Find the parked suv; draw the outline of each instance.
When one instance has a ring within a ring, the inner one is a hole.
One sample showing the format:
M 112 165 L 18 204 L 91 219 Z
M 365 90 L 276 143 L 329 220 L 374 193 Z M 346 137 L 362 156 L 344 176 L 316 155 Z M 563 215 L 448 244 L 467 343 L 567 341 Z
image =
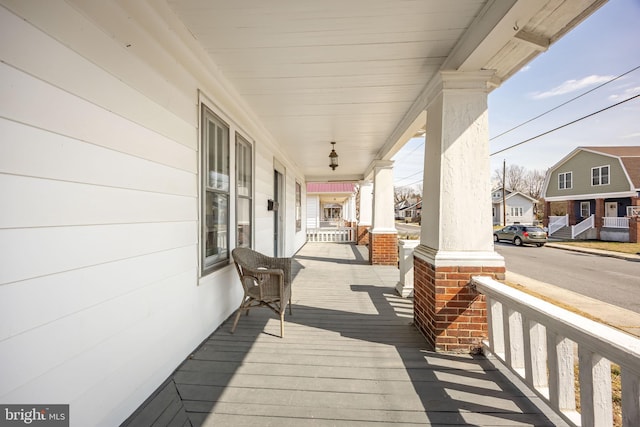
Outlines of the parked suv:
M 517 246 L 520 246 L 525 243 L 530 244 L 534 244 L 540 247 L 547 243 L 547 234 L 541 227 L 515 224 L 494 231 L 494 242 L 498 242 L 502 240 L 510 241 Z

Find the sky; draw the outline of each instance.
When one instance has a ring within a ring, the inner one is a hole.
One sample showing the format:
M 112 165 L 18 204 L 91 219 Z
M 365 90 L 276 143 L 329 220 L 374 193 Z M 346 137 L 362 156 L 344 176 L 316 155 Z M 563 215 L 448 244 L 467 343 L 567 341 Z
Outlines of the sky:
M 491 154 L 533 138 L 528 142 L 491 156 L 491 173 L 502 168 L 502 164 L 523 166 L 526 170 L 546 170 L 557 163 L 579 146 L 599 146 L 640 145 L 640 97 L 634 99 L 540 137 L 537 136 L 623 101 L 640 93 L 640 0 L 609 0 L 606 4 L 488 95 L 489 115 L 490 149 Z M 395 156 L 394 175 L 396 187 L 421 184 L 423 163 L 424 138 L 413 138 Z M 596 87 L 626 73 L 627 74 L 601 87 Z M 528 123 L 522 124 L 542 114 L 543 116 Z M 563 104 L 580 95 L 584 95 L 571 102 Z M 501 135 L 518 125 L 517 129 Z

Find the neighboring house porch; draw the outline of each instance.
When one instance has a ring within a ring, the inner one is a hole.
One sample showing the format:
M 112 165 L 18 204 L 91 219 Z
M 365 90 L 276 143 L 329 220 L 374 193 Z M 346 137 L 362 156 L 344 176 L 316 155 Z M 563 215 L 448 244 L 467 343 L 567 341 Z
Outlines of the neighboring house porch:
M 545 200 L 545 224 L 549 229 L 550 237 L 565 239 L 596 239 L 609 241 L 636 242 L 640 241 L 638 226 L 638 212 L 640 208 L 640 147 L 636 146 L 626 147 L 579 147 L 551 168 L 547 174 L 543 192 Z

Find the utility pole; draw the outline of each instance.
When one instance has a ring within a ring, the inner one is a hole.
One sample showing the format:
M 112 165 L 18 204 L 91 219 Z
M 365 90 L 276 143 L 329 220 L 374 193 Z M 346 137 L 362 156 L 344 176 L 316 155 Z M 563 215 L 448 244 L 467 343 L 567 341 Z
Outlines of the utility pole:
M 503 217 L 503 227 L 506 227 L 506 191 L 505 187 L 506 175 L 506 160 L 503 159 L 503 167 L 502 188 L 502 195 Z

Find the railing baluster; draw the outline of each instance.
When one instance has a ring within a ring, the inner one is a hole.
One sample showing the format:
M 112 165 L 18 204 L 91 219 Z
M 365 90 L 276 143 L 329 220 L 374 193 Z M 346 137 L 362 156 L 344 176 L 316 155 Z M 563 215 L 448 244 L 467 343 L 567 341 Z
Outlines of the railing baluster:
M 583 427 L 604 427 L 613 425 L 613 419 L 611 393 L 611 365 L 608 360 L 579 345 L 578 355 L 579 359 L 579 376 L 581 404 L 581 418 Z
M 611 364 L 618 364 L 621 370 L 622 390 L 622 427 L 640 426 L 640 340 L 610 327 L 568 311 L 487 277 L 475 276 L 471 281 L 478 291 L 485 295 L 487 303 L 489 334 L 488 349 L 514 372 L 519 373 L 521 352 L 524 361 L 525 381 L 553 410 L 571 426 L 609 426 L 613 424 L 613 402 L 619 394 L 613 394 L 611 374 Z M 579 380 L 581 396 L 581 413 L 576 412 L 576 362 L 580 369 Z M 522 346 L 518 344 L 520 323 L 522 327 Z M 580 359 L 576 361 L 576 347 Z
M 530 367 L 531 371 L 530 376 L 531 385 L 548 399 L 549 397 L 549 385 L 547 369 L 547 352 L 546 329 L 542 324 L 533 321 L 529 321 L 529 344 L 530 348 L 529 352 L 530 356 Z
M 640 425 L 640 375 L 632 370 L 625 367 L 626 366 L 621 366 L 622 398 L 622 427 L 635 427 Z
M 509 315 L 509 332 L 510 362 L 512 369 L 519 373 L 521 377 L 525 377 L 524 367 L 525 367 L 523 328 L 523 319 L 521 313 L 510 308 L 508 311 Z
M 549 372 L 549 394 L 552 405 L 560 411 L 567 413 L 575 412 L 576 408 L 575 398 L 574 371 L 574 346 L 573 342 L 566 338 L 558 336 L 555 332 L 550 333 L 547 331 L 548 364 Z
M 486 300 L 490 308 L 490 314 L 488 317 L 488 326 L 490 338 L 490 345 L 492 346 L 492 350 L 495 355 L 505 361 L 505 344 L 503 320 L 502 309 L 502 304 L 499 302 L 487 296 Z

